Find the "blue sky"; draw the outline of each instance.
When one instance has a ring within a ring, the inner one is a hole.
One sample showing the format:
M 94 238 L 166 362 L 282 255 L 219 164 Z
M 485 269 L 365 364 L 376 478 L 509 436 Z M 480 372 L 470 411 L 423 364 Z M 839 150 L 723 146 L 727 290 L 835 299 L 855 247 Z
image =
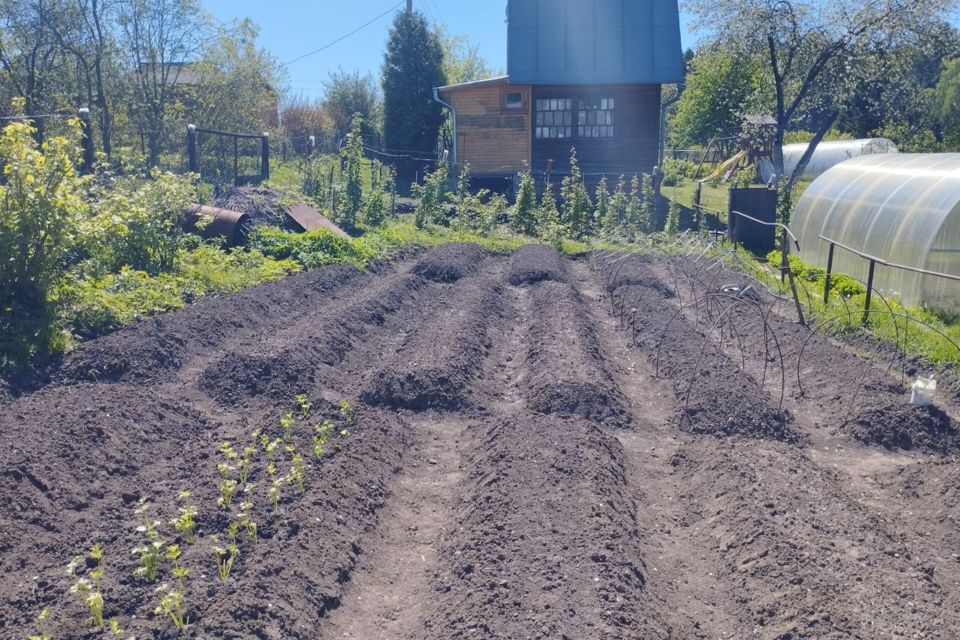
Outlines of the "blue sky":
M 221 21 L 249 17 L 261 27 L 260 44 L 272 52 L 280 62 L 285 63 L 334 41 L 397 5 L 396 0 L 203 0 L 206 9 Z M 291 89 L 310 97 L 318 97 L 322 92 L 322 83 L 329 73 L 338 69 L 368 71 L 378 76 L 388 29 L 392 19 L 392 13 L 319 54 L 288 65 Z M 450 33 L 467 35 L 494 69 L 506 68 L 506 35 L 505 14 L 506 0 L 480 1 L 454 0 L 414 0 L 414 5 L 432 21 L 446 24 Z M 696 39 L 686 31 L 686 16 L 683 32 L 685 48 Z

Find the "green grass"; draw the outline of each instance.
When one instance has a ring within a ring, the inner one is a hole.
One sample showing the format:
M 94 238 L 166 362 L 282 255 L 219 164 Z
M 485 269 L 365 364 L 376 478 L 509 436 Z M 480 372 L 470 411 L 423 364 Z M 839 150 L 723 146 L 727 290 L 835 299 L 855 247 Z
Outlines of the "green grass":
M 722 219 L 725 220 L 729 206 L 729 184 L 705 184 L 702 189 L 701 205 L 712 210 L 723 213 Z M 690 180 L 685 180 L 675 187 L 662 187 L 662 193 L 667 199 L 677 202 L 685 207 L 692 208 L 696 187 L 696 183 Z
M 373 245 L 378 246 L 386 252 L 413 245 L 432 246 L 454 242 L 472 243 L 477 244 L 492 252 L 509 252 L 528 244 L 546 244 L 542 240 L 513 233 L 502 227 L 498 227 L 489 234 L 457 230 L 435 225 L 418 229 L 409 216 L 402 216 L 387 223 L 384 227 L 370 231 L 364 235 L 364 240 Z M 587 254 L 592 248 L 586 243 L 565 239 L 553 246 L 562 252 L 572 256 Z
M 862 335 L 874 338 L 888 345 L 897 345 L 908 354 L 919 356 L 934 366 L 960 365 L 960 324 L 954 319 L 930 310 L 904 307 L 899 301 L 874 294 L 868 323 L 863 322 L 866 298 L 865 287 L 857 281 L 842 274 L 834 274 L 831 281 L 831 295 L 828 303 L 824 304 L 825 271 L 800 261 L 795 255 L 789 257 L 800 288 L 799 294 L 807 315 L 815 319 L 825 332 L 840 337 Z M 748 264 L 756 277 L 777 292 L 780 286 L 779 253 L 773 252 L 768 263 L 761 263 L 747 253 L 740 254 L 744 263 Z

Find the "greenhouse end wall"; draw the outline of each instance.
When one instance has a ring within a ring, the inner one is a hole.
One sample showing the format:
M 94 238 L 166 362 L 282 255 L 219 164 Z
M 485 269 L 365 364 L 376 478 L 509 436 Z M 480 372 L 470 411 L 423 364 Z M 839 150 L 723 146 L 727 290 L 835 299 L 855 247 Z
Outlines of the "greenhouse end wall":
M 897 145 L 887 138 L 870 138 L 853 140 L 820 142 L 817 146 L 803 173 L 803 177 L 816 178 L 837 165 L 850 159 L 866 155 L 899 153 Z M 805 143 L 786 145 L 783 148 L 785 174 L 791 175 L 809 146 Z M 762 160 L 759 173 L 764 181 L 769 181 L 774 172 L 772 161 Z
M 821 236 L 892 263 L 960 276 L 960 154 L 887 154 L 863 156 L 846 161 L 832 168 L 812 183 L 798 203 L 791 226 L 800 243 L 800 255 L 805 261 L 826 268 L 830 246 Z M 953 313 L 960 312 L 960 283 L 877 265 L 875 287 L 881 294 L 892 296 L 909 306 L 923 305 Z M 870 262 L 838 247 L 835 253 L 834 270 L 866 282 Z

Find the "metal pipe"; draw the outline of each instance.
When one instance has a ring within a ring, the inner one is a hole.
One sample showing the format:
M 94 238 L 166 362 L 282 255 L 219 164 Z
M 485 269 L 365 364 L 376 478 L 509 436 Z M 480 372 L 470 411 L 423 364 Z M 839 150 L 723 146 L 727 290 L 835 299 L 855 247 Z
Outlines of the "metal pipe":
M 453 131 L 452 154 L 454 168 L 458 166 L 458 147 L 457 140 L 458 136 L 457 131 L 457 113 L 455 108 L 450 104 L 443 101 L 440 97 L 439 88 L 437 87 L 433 87 L 434 100 L 442 106 L 450 110 L 452 115 Z
M 828 259 L 826 275 L 823 301 L 825 305 L 828 304 L 831 286 L 833 268 L 836 245 L 831 241 L 828 255 Z

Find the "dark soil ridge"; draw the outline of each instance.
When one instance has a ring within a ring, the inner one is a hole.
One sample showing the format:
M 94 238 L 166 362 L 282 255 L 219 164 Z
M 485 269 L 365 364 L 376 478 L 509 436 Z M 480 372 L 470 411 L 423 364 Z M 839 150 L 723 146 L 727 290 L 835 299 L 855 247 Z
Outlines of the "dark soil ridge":
M 635 277 L 632 284 L 620 288 L 624 308 L 630 310 L 625 318 L 637 346 L 654 362 L 659 364 L 659 375 L 672 381 L 677 396 L 685 407 L 677 421 L 683 430 L 700 435 L 732 436 L 737 435 L 801 444 L 804 439 L 792 425 L 793 419 L 788 411 L 778 409 L 766 392 L 711 341 L 704 346 L 704 338 L 691 326 L 683 315 L 677 314 L 672 293 L 665 293 L 664 286 L 649 286 L 639 283 L 643 278 Z M 642 270 L 644 265 L 638 261 L 635 269 Z
M 951 455 L 960 451 L 960 436 L 949 415 L 934 406 L 926 407 L 917 407 L 901 402 L 889 406 L 859 411 L 857 416 L 844 424 L 840 429 L 857 440 L 866 444 L 877 445 L 891 451 L 903 450 L 907 451 L 918 450 L 936 453 L 942 455 Z
M 334 367 L 372 332 L 380 329 L 389 318 L 418 299 L 426 283 L 420 277 L 400 272 L 391 276 L 380 286 L 371 287 L 341 307 L 321 306 L 320 313 L 285 329 L 278 338 L 274 338 L 261 350 L 239 347 L 223 356 L 206 368 L 201 375 L 200 388 L 223 405 L 236 405 L 264 394 L 279 399 L 292 397 L 304 389 L 312 389 L 317 385 L 316 374 L 321 367 Z
M 470 384 L 482 371 L 484 360 L 491 346 L 489 329 L 502 313 L 502 293 L 495 280 L 480 277 L 460 280 L 458 286 L 437 284 L 436 298 L 443 301 L 445 310 L 409 332 L 396 352 L 386 357 L 384 365 L 374 370 L 362 393 L 363 401 L 376 406 L 419 411 L 431 409 L 450 411 L 464 408 L 470 404 Z
M 418 261 L 413 270 L 416 274 L 426 279 L 443 283 L 453 283 L 465 277 L 476 273 L 481 263 L 488 254 L 483 248 L 478 245 L 469 243 L 452 243 L 433 248 L 429 251 Z
M 694 445 L 683 448 L 674 456 L 677 481 L 684 489 L 685 527 L 707 527 L 715 533 L 722 563 L 717 569 L 719 579 L 736 587 L 737 596 L 762 637 L 813 640 L 828 638 L 926 637 L 946 640 L 954 634 L 943 618 L 945 591 L 919 552 L 897 533 L 900 529 L 870 505 L 847 494 L 842 474 L 818 467 L 800 450 L 793 447 L 752 448 L 748 453 L 733 441 L 721 441 L 719 445 Z
M 426 623 L 430 639 L 487 638 L 621 638 L 627 629 L 632 634 L 643 625 L 644 613 L 636 598 L 643 589 L 645 568 L 636 547 L 635 505 L 627 490 L 620 445 L 585 421 L 527 416 L 502 421 L 478 434 L 467 461 L 471 473 L 458 493 L 461 497 L 456 508 L 461 526 L 440 541 L 443 570 L 435 577 L 436 601 Z
M 241 554 L 228 585 L 220 585 L 215 576 L 211 534 L 225 530 L 228 513 L 216 507 L 218 442 L 230 428 L 164 391 L 114 383 L 45 389 L 14 402 L 14 411 L 0 419 L 3 433 L 20 433 L 39 427 L 49 436 L 40 441 L 33 437 L 0 453 L 0 468 L 13 470 L 0 475 L 0 547 L 4 548 L 0 568 L 5 576 L 4 606 L 0 607 L 0 638 L 22 638 L 32 629 L 37 613 L 49 605 L 62 638 L 97 638 L 82 622 L 88 617 L 77 597 L 67 593 L 70 582 L 63 569 L 69 559 L 96 541 L 105 545 L 107 571 L 104 582 L 107 615 L 121 618 L 124 628 L 137 636 L 169 625 L 153 615 L 153 588 L 132 576 L 136 561 L 129 551 L 143 541 L 134 511 L 139 497 L 152 499 L 166 542 L 177 540 L 165 522 L 176 515 L 176 495 L 184 487 L 193 491 L 192 501 L 200 507 L 197 544 L 183 546 L 185 562 L 194 569 L 188 581 L 193 632 L 200 637 L 314 638 L 312 627 L 340 599 L 344 580 L 355 565 L 364 531 L 375 524 L 377 512 L 386 499 L 390 476 L 409 440 L 393 416 L 359 408 L 348 440 L 331 442 L 321 465 L 306 469 L 307 495 L 299 496 L 285 482 L 279 515 L 272 515 L 262 464 L 251 478 L 260 485 L 254 499 L 260 542 L 241 541 Z M 276 436 L 278 409 L 240 428 L 236 441 L 257 426 L 271 424 Z M 298 425 L 297 445 L 312 466 L 308 430 Z M 336 408 L 317 402 L 316 416 L 337 417 Z M 282 549 L 298 549 L 293 559 Z M 296 558 L 310 558 L 309 569 Z M 283 594 L 283 598 L 267 598 L 265 594 Z
M 557 251 L 551 247 L 537 244 L 523 246 L 514 253 L 509 264 L 506 280 L 509 284 L 515 286 L 532 285 L 546 281 L 565 283 L 570 282 L 563 256 Z
M 865 444 L 878 445 L 890 451 L 921 451 L 948 456 L 957 451 L 960 435 L 950 415 L 941 410 L 915 410 L 910 403 L 909 386 L 895 380 L 887 371 L 843 348 L 839 348 L 827 336 L 815 335 L 811 340 L 809 330 L 793 322 L 783 314 L 773 313 L 766 318 L 779 339 L 786 358 L 788 392 L 797 405 L 814 412 L 818 428 L 844 433 Z M 747 349 L 749 369 L 755 379 L 759 379 L 759 368 L 765 357 L 761 339 L 744 340 L 743 346 Z M 734 322 L 741 326 L 753 319 L 745 309 L 737 308 L 731 314 Z M 797 383 L 797 359 L 802 350 L 804 356 L 801 365 L 803 385 L 801 390 Z M 733 271 L 727 279 L 743 277 Z
M 139 381 L 160 379 L 167 373 L 181 368 L 192 355 L 199 351 L 211 351 L 231 341 L 241 341 L 250 335 L 249 328 L 261 328 L 265 323 L 290 324 L 311 313 L 316 306 L 345 291 L 350 287 L 372 282 L 375 278 L 349 266 L 334 266 L 292 276 L 281 281 L 266 283 L 226 297 L 219 296 L 207 297 L 183 309 L 141 322 L 107 336 L 82 345 L 65 359 L 53 376 L 54 383 Z
M 527 339 L 526 368 L 529 374 L 525 379 L 524 392 L 529 406 L 536 412 L 549 415 L 574 416 L 620 428 L 628 427 L 630 423 L 629 415 L 624 408 L 622 394 L 604 366 L 596 329 L 588 320 L 589 316 L 576 289 L 569 284 L 550 281 L 544 281 L 532 286 L 530 291 L 532 311 Z

